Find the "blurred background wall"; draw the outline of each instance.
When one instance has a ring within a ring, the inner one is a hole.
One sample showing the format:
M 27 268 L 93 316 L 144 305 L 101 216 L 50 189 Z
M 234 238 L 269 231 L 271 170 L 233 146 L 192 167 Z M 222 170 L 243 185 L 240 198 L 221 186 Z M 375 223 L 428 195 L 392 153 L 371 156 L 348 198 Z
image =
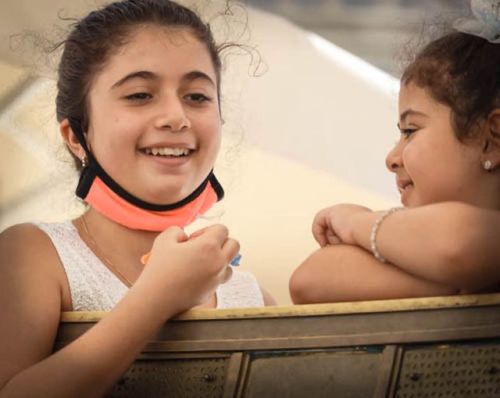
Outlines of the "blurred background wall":
M 396 55 L 408 38 L 417 36 L 424 21 L 432 21 L 438 14 L 451 18 L 464 11 L 466 2 L 458 0 L 247 0 L 243 7 L 233 2 L 230 16 L 220 16 L 226 1 L 191 0 L 183 2 L 198 9 L 213 26 L 220 40 L 236 40 L 255 50 L 227 53 L 223 78 L 224 142 L 216 170 L 226 190 L 226 199 L 203 220 L 190 227 L 195 229 L 207 223 L 222 222 L 229 226 L 232 236 L 240 240 L 243 257 L 242 269 L 252 271 L 264 287 L 274 294 L 280 304 L 289 304 L 288 278 L 295 267 L 317 247 L 310 233 L 311 219 L 319 209 L 336 203 L 353 202 L 379 209 L 397 204 L 398 198 L 393 179 L 384 167 L 384 157 L 398 136 L 396 127 L 399 66 Z M 0 2 L 0 231 L 15 223 L 33 220 L 60 220 L 79 215 L 84 208 L 72 195 L 78 178 L 58 137 L 54 101 L 57 54 L 46 53 L 47 39 L 53 43 L 64 36 L 68 23 L 64 18 L 81 16 L 104 1 L 78 0 L 18 0 Z

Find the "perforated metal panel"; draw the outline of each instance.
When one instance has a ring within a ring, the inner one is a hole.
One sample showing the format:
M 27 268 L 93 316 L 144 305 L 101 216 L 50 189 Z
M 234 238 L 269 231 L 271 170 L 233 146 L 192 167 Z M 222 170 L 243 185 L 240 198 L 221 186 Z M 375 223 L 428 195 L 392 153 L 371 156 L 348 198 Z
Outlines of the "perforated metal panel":
M 405 350 L 400 376 L 396 394 L 396 398 L 459 398 L 463 397 L 474 398 L 500 398 L 500 345 L 495 346 L 467 347 L 442 346 L 431 348 Z
M 243 396 L 247 398 L 305 398 L 369 398 L 375 388 L 377 377 L 377 368 L 380 363 L 382 355 L 377 351 L 370 353 L 362 351 L 358 352 L 346 351 L 314 352 L 304 351 L 295 353 L 260 353 L 251 359 L 248 378 Z
M 119 381 L 107 396 L 115 398 L 134 397 L 176 397 L 203 398 L 222 397 L 227 361 L 227 359 L 211 359 L 145 360 L 136 361 L 128 371 Z

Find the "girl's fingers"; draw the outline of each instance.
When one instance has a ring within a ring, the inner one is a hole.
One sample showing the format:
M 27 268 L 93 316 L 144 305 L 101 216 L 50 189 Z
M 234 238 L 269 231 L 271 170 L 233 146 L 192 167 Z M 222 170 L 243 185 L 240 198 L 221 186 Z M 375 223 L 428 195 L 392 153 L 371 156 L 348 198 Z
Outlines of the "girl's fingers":
M 332 236 L 328 236 L 328 244 L 333 245 L 339 244 L 342 243 L 340 239 L 335 235 L 330 235 Z
M 222 225 L 214 225 L 199 230 L 188 236 L 185 233 L 181 228 L 175 227 L 170 227 L 162 233 L 162 239 L 169 240 L 174 240 L 179 243 L 185 242 L 196 238 L 205 239 L 214 239 L 220 246 L 222 250 L 225 247 L 223 251 L 223 255 L 228 258 L 227 263 L 233 260 L 239 252 L 239 243 L 238 243 L 232 239 L 228 239 L 228 229 Z M 144 266 L 149 262 L 151 256 L 151 252 L 145 254 L 139 259 Z
M 194 233 L 190 234 L 189 239 L 195 238 L 202 235 L 206 230 L 209 227 L 204 227 L 206 228 L 203 228 L 193 232 Z
M 322 231 L 325 227 L 325 226 L 317 217 L 313 220 L 312 227 L 312 231 L 313 235 L 314 235 Z
M 331 230 L 330 229 L 326 231 L 325 238 L 327 240 L 327 244 L 333 245 L 334 244 L 340 244 L 341 242 L 340 238 Z
M 222 248 L 222 252 L 225 259 L 227 259 L 227 264 L 229 264 L 238 254 L 240 249 L 240 245 L 239 242 L 231 238 L 228 238 L 223 244 Z
M 319 240 L 317 240 L 320 246 L 320 247 L 324 247 L 328 245 L 329 243 L 328 239 L 327 239 L 326 235 L 322 234 Z
M 327 210 L 329 209 L 325 209 L 317 213 L 313 221 L 312 228 L 312 233 L 314 238 L 322 248 L 328 244 L 328 240 L 326 236 L 329 230 L 327 215 Z
M 312 231 L 314 239 L 317 241 L 321 248 L 328 244 L 328 240 L 326 236 L 328 229 L 315 224 L 313 224 L 313 227 Z
M 214 237 L 222 246 L 228 237 L 229 233 L 228 228 L 221 224 L 215 224 L 197 231 L 193 232 L 189 238 L 195 238 Z
M 233 270 L 231 266 L 226 266 L 222 271 L 222 277 L 221 284 L 228 282 L 231 278 L 233 273 Z
M 178 242 L 182 242 L 187 241 L 188 237 L 182 228 L 174 226 L 173 227 L 169 227 L 169 228 L 162 232 L 163 237 L 167 239 L 173 239 Z

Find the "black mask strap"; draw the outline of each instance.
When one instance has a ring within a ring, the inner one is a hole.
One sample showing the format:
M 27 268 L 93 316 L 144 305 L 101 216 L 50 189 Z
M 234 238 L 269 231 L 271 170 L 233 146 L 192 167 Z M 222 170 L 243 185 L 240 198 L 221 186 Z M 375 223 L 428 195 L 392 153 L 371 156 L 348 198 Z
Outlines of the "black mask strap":
M 82 169 L 76 191 L 76 195 L 82 199 L 86 198 L 94 181 L 97 176 L 115 193 L 123 199 L 135 206 L 145 210 L 156 211 L 164 211 L 173 210 L 183 206 L 197 198 L 204 190 L 209 181 L 217 194 L 218 202 L 224 197 L 224 191 L 221 185 L 211 170 L 206 179 L 202 182 L 198 188 L 187 197 L 176 203 L 164 205 L 153 204 L 142 200 L 133 195 L 124 189 L 109 176 L 97 161 L 91 152 L 87 144 L 83 130 L 79 119 L 70 117 L 68 119 L 73 132 L 79 141 L 87 156 L 88 160 L 88 165 Z

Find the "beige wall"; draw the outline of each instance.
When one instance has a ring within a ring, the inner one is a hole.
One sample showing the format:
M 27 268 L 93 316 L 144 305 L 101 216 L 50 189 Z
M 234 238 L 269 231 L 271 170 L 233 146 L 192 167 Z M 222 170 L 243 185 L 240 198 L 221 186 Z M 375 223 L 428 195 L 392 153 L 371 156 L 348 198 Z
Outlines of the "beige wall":
M 241 55 L 230 56 L 224 78 L 223 106 L 224 114 L 224 145 L 216 170 L 226 190 L 226 200 L 211 212 L 211 216 L 190 228 L 217 221 L 227 223 L 234 237 L 240 240 L 243 259 L 241 268 L 254 272 L 265 288 L 273 293 L 281 304 L 289 303 L 287 284 L 290 273 L 316 246 L 310 234 L 310 225 L 315 212 L 325 206 L 341 202 L 354 202 L 378 208 L 396 203 L 397 198 L 392 179 L 384 169 L 384 155 L 398 135 L 395 128 L 397 84 L 394 80 L 329 44 L 322 43 L 302 30 L 279 18 L 253 10 L 248 10 L 250 33 L 245 32 L 243 39 L 257 48 L 263 60 L 259 68 L 268 70 L 260 77 L 249 77 L 249 57 Z M 80 209 L 71 195 L 77 178 L 71 171 L 70 163 L 57 141 L 53 104 L 54 81 L 37 79 L 16 101 L 7 101 L 0 117 L 0 189 L 0 230 L 14 223 L 37 219 L 52 220 L 74 216 Z M 17 81 L 25 76 L 21 70 L 2 63 L 0 74 L 10 82 Z M 3 46 L 0 51 L 10 63 L 19 63 L 21 59 Z M 25 23 L 37 23 L 36 13 L 30 11 Z M 56 15 L 55 8 L 49 14 L 40 1 L 43 14 Z M 75 9 L 88 2 L 74 2 Z M 210 14 L 211 9 L 203 2 L 203 9 Z M 2 94 L 4 98 L 12 90 L 6 88 Z M 5 20 L 4 3 L 0 9 Z M 225 35 L 224 30 L 219 28 L 219 35 Z

